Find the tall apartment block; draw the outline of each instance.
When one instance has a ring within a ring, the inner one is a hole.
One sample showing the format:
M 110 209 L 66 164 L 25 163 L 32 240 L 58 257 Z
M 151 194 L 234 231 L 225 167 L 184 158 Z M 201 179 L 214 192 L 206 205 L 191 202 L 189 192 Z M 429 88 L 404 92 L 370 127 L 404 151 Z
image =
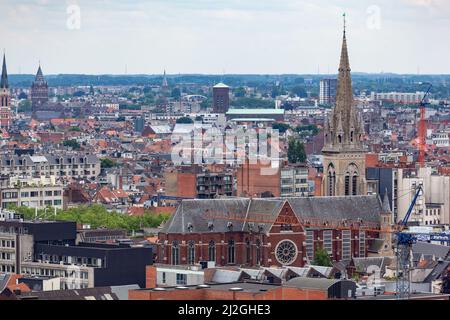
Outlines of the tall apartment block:
M 321 104 L 330 105 L 334 104 L 336 100 L 337 80 L 338 79 L 321 79 L 320 84 L 320 90 L 319 103 Z

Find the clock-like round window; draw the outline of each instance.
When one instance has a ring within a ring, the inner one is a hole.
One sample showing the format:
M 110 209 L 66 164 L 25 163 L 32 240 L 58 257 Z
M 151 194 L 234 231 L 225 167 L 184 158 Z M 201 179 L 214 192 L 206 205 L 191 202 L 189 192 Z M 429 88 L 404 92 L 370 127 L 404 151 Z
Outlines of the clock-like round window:
M 298 252 L 297 247 L 294 242 L 293 242 L 289 240 L 284 240 L 280 242 L 279 242 L 275 250 L 276 258 L 280 264 L 285 265 L 290 265 L 296 260 Z

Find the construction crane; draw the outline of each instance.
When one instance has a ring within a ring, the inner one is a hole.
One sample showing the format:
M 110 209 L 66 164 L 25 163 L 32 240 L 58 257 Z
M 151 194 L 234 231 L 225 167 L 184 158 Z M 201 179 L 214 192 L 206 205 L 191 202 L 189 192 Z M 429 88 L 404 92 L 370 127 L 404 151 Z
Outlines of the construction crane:
M 273 224 L 282 226 L 301 226 L 307 228 L 346 230 L 364 231 L 378 233 L 387 233 L 394 234 L 396 238 L 394 247 L 397 260 L 396 273 L 397 273 L 396 284 L 396 296 L 400 299 L 408 299 L 411 293 L 410 286 L 410 261 L 412 245 L 417 242 L 429 242 L 433 241 L 446 242 L 450 244 L 450 233 L 425 233 L 409 232 L 407 225 L 419 197 L 423 191 L 421 183 L 415 190 L 415 194 L 406 214 L 404 218 L 396 225 L 383 227 L 380 223 L 376 223 L 364 221 L 362 219 L 354 220 L 343 219 L 339 220 L 326 218 L 312 218 L 307 217 L 301 218 L 294 216 L 285 215 L 281 212 L 275 219 L 272 215 L 258 213 L 246 214 L 230 212 L 214 212 L 207 209 L 203 213 L 203 218 L 210 220 L 218 219 L 222 220 L 243 222 L 248 224 L 249 231 L 254 232 L 260 232 L 265 229 L 259 227 L 264 224 Z
M 425 108 L 428 103 L 426 99 L 429 94 L 433 84 L 429 84 L 428 90 L 427 90 L 422 99 L 419 105 L 420 109 L 420 118 L 418 128 L 418 147 L 419 151 L 418 162 L 421 168 L 425 166 L 425 158 L 426 138 L 426 134 L 425 113 L 426 109 Z
M 409 219 L 419 197 L 423 191 L 421 183 L 417 188 L 413 199 L 403 220 L 399 223 L 396 234 L 396 244 L 395 251 L 396 249 L 397 267 L 396 290 L 397 299 L 408 299 L 411 293 L 410 286 L 411 281 L 410 276 L 410 260 L 412 245 L 417 242 L 426 242 L 437 241 L 450 243 L 450 234 L 444 233 L 431 233 L 423 234 L 408 232 L 407 230 L 407 226 Z

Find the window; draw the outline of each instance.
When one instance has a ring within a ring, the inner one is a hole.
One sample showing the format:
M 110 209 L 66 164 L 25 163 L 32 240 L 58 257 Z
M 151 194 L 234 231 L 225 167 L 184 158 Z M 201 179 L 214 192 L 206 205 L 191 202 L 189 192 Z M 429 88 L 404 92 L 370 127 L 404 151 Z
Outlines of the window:
M 246 239 L 246 263 L 249 264 L 251 263 L 251 243 L 249 239 Z
M 166 282 L 166 274 L 164 271 L 162 274 L 162 283 L 165 284 Z
M 364 231 L 360 231 L 359 234 L 359 257 L 365 257 L 365 251 L 366 253 L 365 246 L 365 233 Z
M 345 193 L 346 197 L 348 195 L 350 195 L 350 178 L 348 174 L 345 177 Z
M 356 172 L 352 177 L 352 195 L 357 195 L 357 177 Z
M 261 242 L 258 238 L 256 241 L 256 263 L 257 265 L 261 265 L 262 258 L 261 249 Z
M 191 240 L 189 241 L 188 242 L 188 264 L 190 264 L 191 265 L 195 263 L 195 242 Z
M 351 258 L 351 231 L 349 230 L 342 230 L 342 260 L 350 260 Z
M 229 240 L 228 243 L 228 263 L 230 264 L 234 264 L 235 262 L 235 244 L 234 240 Z
M 174 240 L 172 244 L 172 264 L 174 265 L 178 265 L 179 263 L 179 246 L 178 241 Z
M 209 243 L 208 248 L 208 260 L 210 261 L 214 261 L 216 260 L 215 256 L 216 256 L 215 252 L 216 250 L 215 246 L 215 243 L 212 239 Z
M 336 175 L 334 169 L 334 167 L 331 163 L 328 168 L 328 194 L 329 196 L 333 196 L 335 195 L 335 191 Z
M 333 254 L 333 246 L 332 239 L 333 233 L 331 230 L 327 230 L 323 232 L 323 247 L 327 252 L 328 254 L 332 256 Z
M 289 240 L 285 240 L 283 241 L 282 241 L 277 245 L 275 250 L 276 258 L 279 263 L 283 265 L 289 265 L 293 263 L 296 259 L 297 257 L 297 247 L 294 242 L 293 242 Z
M 309 231 L 306 232 L 306 254 L 307 258 L 309 261 L 313 261 L 314 259 L 314 231 L 309 230 Z
M 176 276 L 176 284 L 179 285 L 186 285 L 187 283 L 187 275 L 185 274 L 181 274 L 177 273 Z

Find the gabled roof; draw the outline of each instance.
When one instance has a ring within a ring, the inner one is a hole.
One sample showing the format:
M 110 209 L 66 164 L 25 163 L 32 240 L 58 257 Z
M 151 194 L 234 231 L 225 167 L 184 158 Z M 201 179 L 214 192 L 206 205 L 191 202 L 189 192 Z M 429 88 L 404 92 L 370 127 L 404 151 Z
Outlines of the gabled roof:
M 245 198 L 197 199 L 183 200 L 169 220 L 161 231 L 163 233 L 211 232 L 244 231 L 248 231 L 250 227 L 256 228 L 261 227 L 263 232 L 269 232 L 272 223 L 252 223 L 235 220 L 236 216 L 244 221 L 246 217 L 258 217 L 267 216 L 261 221 L 275 221 L 283 206 L 287 202 L 293 210 L 296 216 L 300 219 L 310 218 L 331 219 L 339 220 L 344 219 L 355 221 L 361 219 L 367 222 L 379 223 L 382 209 L 378 195 L 368 196 L 326 197 L 313 197 L 291 198 L 257 198 L 253 199 Z M 208 215 L 213 216 L 225 217 L 229 214 L 233 214 L 233 219 L 228 220 L 223 218 L 217 219 L 207 217 Z M 229 222 L 233 225 L 231 230 L 227 227 Z M 213 224 L 212 231 L 208 226 L 209 222 Z M 192 225 L 192 229 L 188 231 L 188 225 Z

